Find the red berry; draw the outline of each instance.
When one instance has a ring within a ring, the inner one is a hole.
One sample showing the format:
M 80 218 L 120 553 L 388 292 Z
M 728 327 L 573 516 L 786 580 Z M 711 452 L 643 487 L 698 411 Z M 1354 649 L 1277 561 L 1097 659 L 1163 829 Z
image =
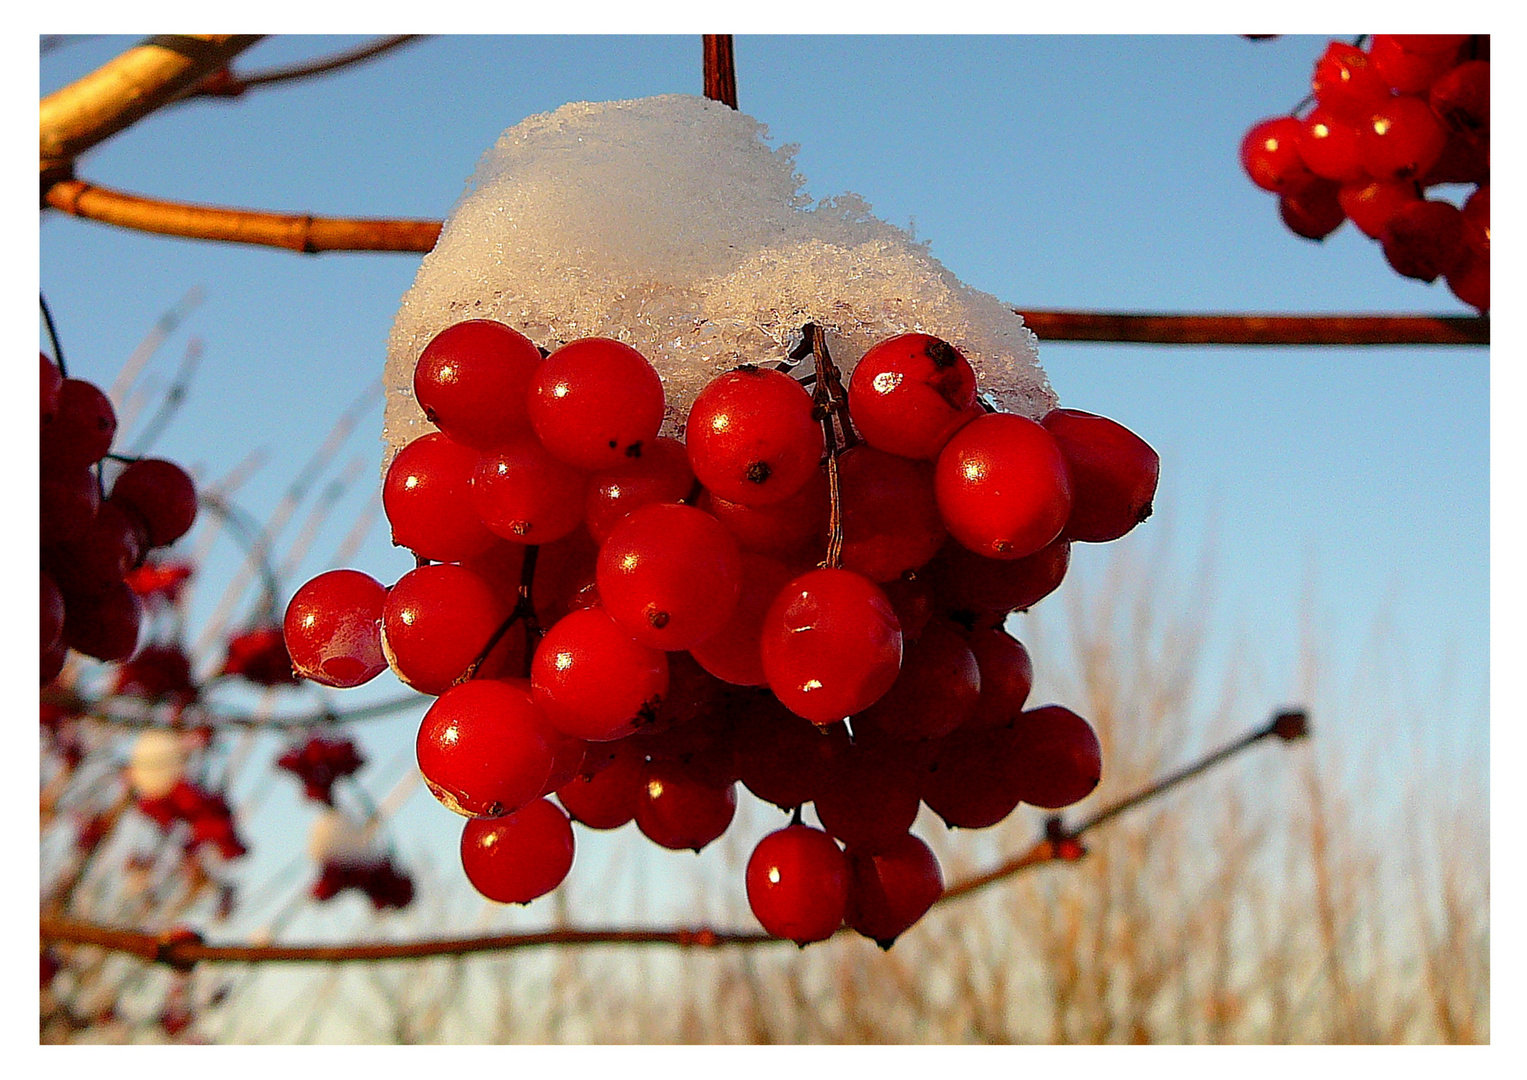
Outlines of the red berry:
M 952 537 L 975 553 L 998 559 L 1018 559 L 1033 554 L 1055 540 L 1066 524 L 1072 508 L 1072 490 L 1063 455 L 1053 436 L 1039 423 L 1018 415 L 994 413 L 973 420 L 951 439 L 936 463 L 935 488 L 939 510 Z
M 710 674 L 728 683 L 744 686 L 764 686 L 768 683 L 761 656 L 761 641 L 765 617 L 776 596 L 796 576 L 794 571 L 774 559 L 748 553 L 740 555 L 741 590 L 731 616 L 721 628 L 701 642 L 690 647 L 691 656 Z
M 1458 299 L 1476 308 L 1481 314 L 1487 312 L 1490 306 L 1490 261 L 1488 253 L 1482 254 L 1466 249 L 1464 257 L 1446 277 L 1449 288 Z
M 932 851 L 920 838 L 908 833 L 882 854 L 868 855 L 850 849 L 845 853 L 850 867 L 850 883 L 845 922 L 856 931 L 888 950 L 898 937 L 918 921 L 943 894 L 944 884 L 941 869 Z
M 1096 733 L 1085 720 L 1070 710 L 1057 705 L 1049 705 L 1021 713 L 1013 727 L 1014 782 L 1021 801 L 1047 809 L 1059 809 L 1074 804 L 1092 792 L 1100 781 L 1102 768 L 1101 749 Z
M 1391 99 L 1374 110 L 1360 128 L 1362 159 L 1366 171 L 1376 179 L 1411 179 L 1422 176 L 1436 163 L 1448 141 L 1448 133 L 1425 100 L 1411 96 L 1400 96 Z
M 723 499 L 755 508 L 782 501 L 799 491 L 816 472 L 826 444 L 822 429 L 814 415 L 811 396 L 793 378 L 775 370 L 746 365 L 713 379 L 696 398 L 689 413 L 686 428 L 687 447 L 695 475 L 705 487 Z
M 1390 220 L 1399 210 L 1421 200 L 1413 183 L 1391 180 L 1359 181 L 1341 186 L 1338 192 L 1338 202 L 1345 213 L 1361 231 L 1371 238 L 1378 239 L 1382 237 Z
M 1486 184 L 1477 188 L 1467 199 L 1461 209 L 1465 224 L 1465 241 L 1474 252 L 1488 256 L 1490 249 L 1490 186 Z
M 734 538 L 715 518 L 701 510 L 680 504 L 657 503 L 637 508 L 616 525 L 600 551 L 596 576 L 603 608 L 638 641 L 651 647 L 672 651 L 686 649 L 703 642 L 728 622 L 735 608 L 742 583 L 742 555 Z
M 532 665 L 532 692 L 554 727 L 566 734 L 593 742 L 616 740 L 651 721 L 669 686 L 669 668 L 665 653 L 637 642 L 601 608 L 573 611 L 552 626 L 536 650 Z
M 652 442 L 633 466 L 622 472 L 594 476 L 590 482 L 585 504 L 584 521 L 590 535 L 597 544 L 603 544 L 612 529 L 628 514 L 637 508 L 652 503 L 677 503 L 687 500 L 696 483 L 684 444 L 675 438 L 659 437 Z
M 556 790 L 556 796 L 573 820 L 593 829 L 608 830 L 620 827 L 633 819 L 645 776 L 645 763 L 640 754 L 634 752 L 625 740 L 610 745 L 617 748 L 613 758 L 604 768 L 590 775 L 577 775 Z
M 439 564 L 420 567 L 403 575 L 388 592 L 382 611 L 381 643 L 392 668 L 402 681 L 423 693 L 439 695 L 454 683 L 475 659 L 510 613 L 510 606 L 484 578 L 462 565 Z
M 1047 414 L 1042 423 L 1060 448 L 1071 481 L 1072 507 L 1064 532 L 1070 539 L 1087 542 L 1107 542 L 1123 536 L 1150 515 L 1159 476 L 1159 457 L 1154 449 L 1127 428 L 1110 419 L 1078 410 L 1058 409 Z
M 246 630 L 229 639 L 222 673 L 241 677 L 258 685 L 273 686 L 293 684 L 298 681 L 293 672 L 290 655 L 286 650 L 282 628 L 278 626 L 264 626 Z
M 952 828 L 982 829 L 1003 821 L 1017 806 L 1021 797 L 1014 775 L 1014 741 L 1011 727 L 982 729 L 963 728 L 944 739 L 920 776 L 919 792 L 924 803 Z
M 471 480 L 480 455 L 440 433 L 427 433 L 404 446 L 392 461 L 382 488 L 382 502 L 392 529 L 392 543 L 408 548 L 420 557 L 443 562 L 462 561 L 484 553 L 496 543 L 496 538 L 480 520 L 471 500 Z
M 529 386 L 541 362 L 540 352 L 528 338 L 495 320 L 477 319 L 454 324 L 437 334 L 422 351 L 413 374 L 414 395 L 429 420 L 456 443 L 481 451 L 491 450 L 530 430 L 525 403 Z
M 1069 567 L 1071 541 L 1063 536 L 1034 554 L 1020 560 L 996 560 L 977 555 L 958 543 L 950 542 L 928 568 L 938 611 L 970 628 L 999 625 L 1010 612 L 1026 610 L 1059 588 Z
M 703 491 L 698 505 L 720 521 L 737 540 L 742 551 L 767 556 L 791 566 L 817 561 L 822 555 L 830 512 L 829 484 L 825 470 L 818 468 L 796 493 L 784 500 L 764 506 L 752 507 L 720 498 L 708 490 Z
M 695 775 L 679 762 L 655 759 L 646 766 L 643 783 L 639 791 L 635 816 L 639 831 L 655 843 L 670 850 L 690 849 L 698 852 L 725 832 L 735 814 L 736 804 L 735 784 L 716 785 Z
M 665 413 L 662 381 L 650 363 L 634 348 L 609 338 L 586 338 L 567 343 L 547 357 L 536 372 L 529 391 L 528 412 L 535 433 L 546 450 L 556 458 L 581 470 L 614 471 L 636 463 L 656 438 Z
M 498 817 L 518 810 L 538 797 L 553 767 L 553 754 L 546 735 L 547 720 L 528 692 L 505 681 L 474 679 L 446 690 L 425 714 L 417 736 L 416 749 L 419 768 L 432 793 L 451 811 L 469 817 Z
M 1388 85 L 1397 92 L 1403 94 L 1425 94 L 1435 81 L 1454 67 L 1457 53 L 1456 49 L 1441 52 L 1423 53 L 1407 50 L 1402 35 L 1375 34 L 1370 45 L 1371 63 Z
M 1332 41 L 1314 67 L 1312 87 L 1316 100 L 1340 119 L 1356 124 L 1364 122 L 1370 113 L 1390 98 L 1390 90 L 1386 81 L 1363 50 L 1340 41 Z
M 536 799 L 515 813 L 497 819 L 474 819 L 466 821 L 461 840 L 461 862 L 468 879 L 481 895 L 496 902 L 526 904 L 556 888 L 566 878 L 574 859 L 574 837 L 566 814 L 547 799 Z
M 981 695 L 981 673 L 975 657 L 962 635 L 943 620 L 929 624 L 917 644 L 907 647 L 899 676 L 889 691 L 855 720 L 856 733 L 865 724 L 892 738 L 907 741 L 940 738 L 964 724 L 974 712 Z
M 750 908 L 766 932 L 776 937 L 791 940 L 802 946 L 831 937 L 842 924 L 849 893 L 849 869 L 847 859 L 832 838 L 820 830 L 797 824 L 769 834 L 758 843 L 751 855 L 746 870 L 746 887 Z
M 1034 673 L 1031 659 L 1025 647 L 999 627 L 974 631 L 967 641 L 980 669 L 980 695 L 974 710 L 964 727 L 971 730 L 989 729 L 1009 725 L 1022 710 L 1032 688 Z
M 70 378 L 63 380 L 59 392 L 57 412 L 52 421 L 43 426 L 41 432 L 41 461 L 46 472 L 91 465 L 100 460 L 110 449 L 117 427 L 116 413 L 109 400 L 97 386 L 84 380 Z
M 1303 125 L 1296 117 L 1286 116 L 1262 121 L 1251 128 L 1243 139 L 1240 150 L 1242 167 L 1257 186 L 1275 193 L 1295 191 L 1310 184 L 1316 177 L 1300 156 L 1299 145 Z
M 769 685 L 781 702 L 798 715 L 821 725 L 836 722 L 869 706 L 891 687 L 899 671 L 902 652 L 901 632 L 894 613 L 883 592 L 862 576 L 842 569 L 818 569 L 802 575 L 783 588 L 766 613 L 761 636 L 761 657 Z
M 532 436 L 523 436 L 480 457 L 471 482 L 471 504 L 483 524 L 495 535 L 526 545 L 546 544 L 566 536 L 581 524 L 589 475 L 553 456 Z
M 933 465 L 923 461 L 913 461 L 867 446 L 857 446 L 841 454 L 839 462 L 843 536 L 842 566 L 879 583 L 890 581 L 929 562 L 948 537 L 936 503 Z
M 112 489 L 109 501 L 137 512 L 147 528 L 147 540 L 150 547 L 165 547 L 185 534 L 194 522 L 197 511 L 196 491 L 191 478 L 178 466 L 168 461 L 146 458 L 129 464 L 117 478 Z
M 1316 176 L 1340 182 L 1349 182 L 1366 176 L 1360 158 L 1360 138 L 1357 126 L 1340 120 L 1328 109 L 1318 106 L 1303 120 L 1297 141 L 1300 158 Z
M 1488 136 L 1490 129 L 1490 65 L 1488 61 L 1474 60 L 1457 66 L 1431 85 L 1428 99 L 1431 108 L 1447 127 L 1455 131 Z
M 743 785 L 760 799 L 788 810 L 815 800 L 831 779 L 833 760 L 848 749 L 848 735 L 844 725 L 819 726 L 793 714 L 767 693 L 748 698 L 739 705 L 734 743 L 736 771 Z
M 1461 211 L 1452 204 L 1438 200 L 1428 200 L 1407 205 L 1391 218 L 1383 238 L 1385 258 L 1400 275 L 1430 282 L 1453 269 L 1465 253 L 1465 224 Z
M 100 489 L 95 475 L 87 466 L 77 465 L 43 471 L 40 482 L 40 540 L 43 545 L 59 544 L 79 539 L 91 526 L 100 506 Z
M 1297 235 L 1317 242 L 1323 240 L 1338 228 L 1347 218 L 1338 198 L 1339 186 L 1335 182 L 1323 181 L 1291 194 L 1279 196 L 1280 216 L 1288 228 Z
M 179 645 L 150 645 L 142 649 L 130 660 L 118 667 L 114 688 L 115 693 L 152 702 L 169 700 L 184 704 L 197 698 L 197 690 L 192 677 L 190 659 Z
M 380 625 L 386 590 L 378 581 L 359 571 L 344 569 L 322 573 L 301 587 L 289 603 L 283 623 L 284 638 L 297 674 L 327 686 L 346 688 L 361 685 L 381 673 L 388 665 L 381 646 Z
M 934 336 L 911 332 L 882 341 L 866 352 L 854 369 L 848 389 L 849 407 L 856 428 L 871 447 L 905 457 L 933 461 L 956 430 L 983 413 L 976 400 L 976 380 L 971 366 L 957 348 Z
M 918 778 L 915 759 L 908 756 L 902 746 L 861 739 L 835 756 L 827 780 L 813 801 L 823 829 L 847 846 L 873 854 L 887 850 L 913 825 L 919 809 Z
M 137 594 L 123 582 L 119 581 L 94 594 L 71 597 L 66 602 L 64 639 L 68 646 L 81 653 L 106 662 L 125 660 L 136 651 L 143 609 Z
M 59 367 L 45 354 L 40 354 L 40 418 L 43 425 L 51 424 L 56 419 L 59 408 L 63 377 Z
M 1408 35 L 1392 35 L 1400 47 L 1417 54 L 1438 54 L 1449 55 L 1453 53 L 1469 39 L 1470 35 L 1462 34 L 1412 34 Z

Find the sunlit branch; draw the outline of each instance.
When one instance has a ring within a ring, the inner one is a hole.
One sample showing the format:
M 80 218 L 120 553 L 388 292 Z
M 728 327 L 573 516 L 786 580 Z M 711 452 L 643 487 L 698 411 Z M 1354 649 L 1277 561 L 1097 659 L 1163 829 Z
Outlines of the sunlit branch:
M 1360 315 L 1196 314 L 1092 312 L 1017 309 L 1026 324 L 1043 342 L 1068 341 L 1193 345 L 1323 346 L 1424 345 L 1488 345 L 1491 339 L 1489 316 L 1376 316 Z
M 320 59 L 242 74 L 233 72 L 219 73 L 201 83 L 185 95 L 185 100 L 209 96 L 226 97 L 239 96 L 251 88 L 301 80 L 328 73 L 361 63 L 428 35 L 406 34 L 386 37 Z

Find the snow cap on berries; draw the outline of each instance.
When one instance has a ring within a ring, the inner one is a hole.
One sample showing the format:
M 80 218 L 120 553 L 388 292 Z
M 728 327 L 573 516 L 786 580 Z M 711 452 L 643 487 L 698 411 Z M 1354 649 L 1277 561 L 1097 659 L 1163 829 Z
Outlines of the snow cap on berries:
M 769 147 L 765 125 L 720 103 L 684 94 L 629 101 L 569 104 L 509 128 L 483 157 L 400 307 L 389 340 L 384 438 L 391 452 L 431 429 L 412 395 L 413 366 L 430 338 L 451 324 L 473 318 L 499 319 L 547 349 L 587 336 L 613 337 L 638 349 L 662 375 L 667 403 L 664 433 L 678 435 L 694 396 L 713 376 L 743 363 L 781 361 L 807 320 L 822 325 L 845 378 L 872 343 L 909 331 L 933 333 L 958 347 L 1001 408 L 1037 419 L 1057 403 L 1037 360 L 1037 341 L 1018 316 L 998 299 L 965 286 L 907 232 L 874 217 L 864 200 L 850 193 L 813 204 L 795 167 L 793 146 Z

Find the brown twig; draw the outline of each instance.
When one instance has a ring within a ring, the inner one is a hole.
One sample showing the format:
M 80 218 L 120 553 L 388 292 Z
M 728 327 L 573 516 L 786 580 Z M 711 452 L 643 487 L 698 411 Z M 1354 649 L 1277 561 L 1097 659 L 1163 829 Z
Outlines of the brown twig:
M 703 75 L 704 97 L 727 105 L 734 110 L 738 109 L 738 100 L 732 35 L 703 35 Z
M 437 221 L 331 218 L 189 204 L 152 199 L 100 187 L 78 179 L 65 179 L 46 187 L 44 203 L 67 214 L 142 232 L 279 248 L 309 253 L 329 251 L 386 251 L 424 253 L 433 249 L 442 225 Z
M 386 37 L 319 59 L 281 67 L 275 67 L 242 75 L 229 71 L 216 73 L 189 91 L 182 100 L 188 100 L 199 97 L 237 97 L 251 88 L 300 80 L 324 74 L 366 61 L 428 35 L 406 34 Z
M 261 35 L 156 35 L 123 53 L 90 74 L 40 100 L 40 169 L 45 191 L 50 181 L 70 174 L 76 157 L 170 102 L 261 39 Z
M 1016 309 L 1028 327 L 1044 341 L 1121 342 L 1186 345 L 1333 346 L 1410 345 L 1488 345 L 1491 339 L 1489 316 L 1408 316 L 1227 314 L 1209 315 L 1154 313 L 1084 312 Z
M 216 712 L 192 705 L 181 712 L 179 722 L 172 723 L 150 711 L 135 716 L 98 711 L 100 704 L 45 688 L 42 692 L 42 702 L 69 708 L 71 718 L 130 730 L 157 729 L 181 730 L 205 727 L 215 729 L 244 729 L 278 731 L 334 726 L 387 716 L 424 703 L 428 697 L 420 694 L 391 698 L 375 704 L 341 711 L 326 710 L 287 717 L 261 717 Z
M 671 945 L 687 949 L 779 944 L 783 939 L 756 932 L 719 931 L 707 928 L 645 929 L 562 929 L 540 932 L 409 941 L 326 945 L 206 945 L 187 930 L 156 935 L 53 917 L 42 917 L 39 932 L 43 941 L 92 945 L 185 969 L 201 961 L 250 962 L 327 962 L 392 960 L 503 951 L 548 946 L 625 945 Z M 1193 764 L 1102 811 L 1069 830 L 1054 816 L 1046 824 L 1046 836 L 1024 852 L 990 870 L 949 885 L 937 903 L 948 903 L 1045 862 L 1076 859 L 1084 852 L 1076 842 L 1083 833 L 1197 775 L 1273 734 L 1286 741 L 1303 737 L 1308 726 L 1302 711 L 1279 712 L 1271 722 Z
M 815 361 L 813 401 L 813 410 L 822 427 L 827 453 L 826 465 L 829 489 L 829 519 L 827 552 L 820 566 L 840 569 L 842 562 L 843 531 L 841 486 L 838 457 L 857 442 L 848 414 L 848 403 L 840 372 L 831 357 L 821 328 L 811 322 L 802 327 L 803 340 L 798 350 L 803 358 L 808 348 Z

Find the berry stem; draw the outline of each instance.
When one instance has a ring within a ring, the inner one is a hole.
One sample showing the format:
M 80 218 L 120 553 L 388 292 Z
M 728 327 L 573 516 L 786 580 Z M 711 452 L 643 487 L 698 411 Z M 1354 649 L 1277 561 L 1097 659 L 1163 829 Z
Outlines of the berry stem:
M 814 358 L 815 364 L 813 400 L 815 413 L 821 422 L 828 452 L 826 464 L 829 486 L 830 513 L 828 543 L 825 558 L 820 564 L 823 568 L 841 568 L 843 539 L 840 478 L 837 459 L 841 453 L 857 444 L 859 440 L 848 413 L 848 399 L 839 370 L 831 358 L 823 331 L 814 323 L 809 322 L 802 327 L 802 343 L 790 355 L 792 359 L 804 358 L 808 349 Z
M 68 373 L 62 349 L 58 339 L 55 323 L 48 305 L 41 293 L 39 297 L 41 310 L 54 352 L 53 358 L 63 378 L 68 378 Z
M 529 677 L 534 648 L 543 635 L 536 616 L 533 598 L 533 583 L 539 549 L 538 545 L 529 545 L 525 550 L 516 604 L 510 614 L 488 639 L 484 647 L 452 685 L 459 685 L 474 678 L 492 651 L 516 623 L 523 623 L 526 637 L 525 677 Z

